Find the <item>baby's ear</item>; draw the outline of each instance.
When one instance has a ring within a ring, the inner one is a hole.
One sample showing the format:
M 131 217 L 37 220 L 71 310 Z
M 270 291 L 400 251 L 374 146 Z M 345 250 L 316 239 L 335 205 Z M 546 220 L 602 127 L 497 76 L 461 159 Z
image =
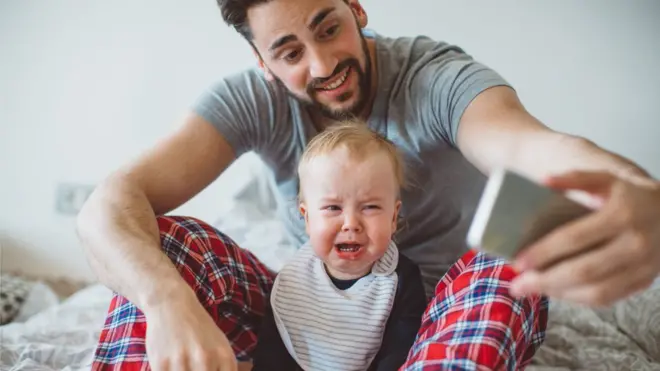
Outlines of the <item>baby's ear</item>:
M 308 219 L 307 208 L 304 202 L 300 202 L 299 205 L 299 211 L 301 215 L 301 219 L 303 219 L 305 223 L 305 226 L 306 232 L 309 236 L 309 228 Z
M 301 215 L 302 218 L 307 219 L 306 215 L 307 215 L 306 209 L 306 205 L 302 202 L 300 202 L 299 205 L 299 211 Z
M 397 200 L 395 206 L 393 215 L 392 226 L 393 234 L 397 231 L 398 225 L 398 219 L 401 206 L 401 204 L 402 204 L 400 200 Z

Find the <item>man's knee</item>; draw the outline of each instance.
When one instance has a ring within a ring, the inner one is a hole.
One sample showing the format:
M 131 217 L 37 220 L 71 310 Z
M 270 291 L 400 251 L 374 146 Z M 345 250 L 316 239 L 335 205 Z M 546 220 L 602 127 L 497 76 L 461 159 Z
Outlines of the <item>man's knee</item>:
M 487 369 L 518 369 L 529 363 L 531 359 L 544 340 L 548 313 L 548 302 L 546 297 L 534 297 L 514 298 L 509 292 L 510 283 L 515 276 L 515 272 L 503 261 L 471 251 L 459 259 L 437 285 L 435 294 L 426 310 L 417 340 L 411 351 L 408 369 L 414 369 L 427 363 L 440 362 L 450 368 L 457 364 L 469 364 Z
M 180 259 L 181 254 L 188 254 L 203 255 L 212 251 L 216 256 L 224 256 L 231 255 L 238 247 L 234 241 L 229 237 L 209 224 L 193 217 L 181 216 L 169 216 L 158 216 L 157 221 L 162 249 L 172 258 Z
M 463 256 L 436 288 L 436 296 L 433 302 L 437 308 L 436 315 L 444 318 L 451 317 L 459 321 L 490 323 L 490 334 L 496 337 L 501 336 L 495 343 L 518 342 L 517 356 L 526 363 L 544 340 L 548 319 L 549 302 L 547 298 L 542 296 L 514 297 L 509 292 L 510 285 L 517 273 L 506 261 L 481 253 L 472 251 Z M 497 336 L 497 327 L 503 331 Z

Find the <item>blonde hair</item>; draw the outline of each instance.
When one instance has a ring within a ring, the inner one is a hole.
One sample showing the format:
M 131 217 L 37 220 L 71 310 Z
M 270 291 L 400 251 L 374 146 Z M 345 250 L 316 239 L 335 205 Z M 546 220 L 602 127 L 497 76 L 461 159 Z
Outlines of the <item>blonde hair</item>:
M 326 129 L 314 137 L 307 146 L 302 156 L 298 166 L 298 175 L 299 179 L 310 162 L 315 158 L 322 155 L 326 155 L 339 148 L 343 147 L 347 149 L 351 157 L 359 161 L 378 152 L 383 152 L 388 156 L 391 162 L 396 181 L 400 188 L 405 187 L 405 177 L 402 157 L 395 145 L 389 140 L 378 133 L 368 128 L 364 123 L 353 120 L 331 126 Z M 302 183 L 299 192 L 299 199 L 301 199 L 302 191 Z

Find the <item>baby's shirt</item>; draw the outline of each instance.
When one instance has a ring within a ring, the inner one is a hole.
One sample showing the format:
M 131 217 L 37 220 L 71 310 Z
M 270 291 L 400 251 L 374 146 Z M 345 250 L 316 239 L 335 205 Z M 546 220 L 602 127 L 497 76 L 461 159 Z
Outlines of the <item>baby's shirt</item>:
M 421 319 L 427 303 L 419 268 L 398 252 L 395 244 L 391 243 L 383 257 L 376 261 L 370 273 L 361 278 L 353 280 L 337 280 L 328 275 L 321 259 L 316 256 L 309 245 L 303 246 L 293 259 L 278 273 L 259 334 L 258 342 L 253 359 L 255 371 L 276 368 L 280 370 L 397 370 L 404 362 L 421 324 Z

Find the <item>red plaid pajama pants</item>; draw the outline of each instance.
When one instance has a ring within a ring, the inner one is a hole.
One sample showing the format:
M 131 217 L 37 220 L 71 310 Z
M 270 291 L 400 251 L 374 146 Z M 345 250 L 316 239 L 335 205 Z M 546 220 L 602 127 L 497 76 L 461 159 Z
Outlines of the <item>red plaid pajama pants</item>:
M 516 274 L 502 262 L 471 251 L 462 256 L 437 285 L 434 297 L 430 300 L 414 345 L 402 370 L 518 370 L 526 366 L 543 341 L 547 322 L 548 302 L 544 297 L 512 298 L 508 293 L 509 283 Z M 275 274 L 269 270 L 251 253 L 238 247 L 230 238 L 206 224 L 193 218 L 167 216 L 158 218 L 163 250 L 175 265 L 184 279 L 193 289 L 217 325 L 227 336 L 238 359 L 247 360 L 256 344 L 258 330 L 267 296 L 272 286 Z M 145 347 L 146 321 L 143 313 L 123 297 L 115 294 L 112 300 L 94 357 L 92 371 L 125 370 L 149 370 Z M 218 291 L 226 298 L 220 302 L 209 302 L 208 297 L 218 297 Z

